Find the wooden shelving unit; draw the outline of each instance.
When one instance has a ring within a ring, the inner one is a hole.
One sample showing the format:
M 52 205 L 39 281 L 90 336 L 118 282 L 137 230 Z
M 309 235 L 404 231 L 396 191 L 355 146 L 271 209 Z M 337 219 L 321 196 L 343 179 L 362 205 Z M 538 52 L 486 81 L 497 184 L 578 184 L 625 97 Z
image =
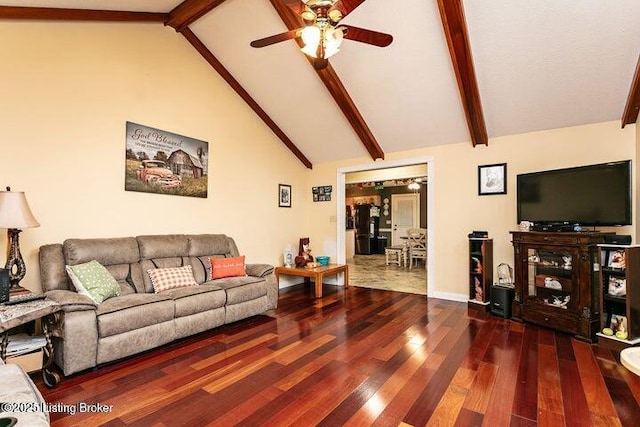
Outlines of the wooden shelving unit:
M 515 297 L 513 304 L 513 319 L 521 321 L 526 321 L 575 335 L 577 338 L 594 343 L 600 324 L 599 308 L 600 292 L 598 270 L 600 255 L 598 244 L 603 243 L 606 233 L 590 232 L 511 232 L 514 249 Z
M 598 246 L 600 250 L 600 331 L 596 334 L 599 338 L 610 341 L 606 344 L 620 349 L 640 343 L 640 247 L 636 246 L 603 244 Z M 603 332 L 608 328 L 614 335 L 608 335 Z M 619 330 L 623 335 L 615 335 Z
M 483 305 L 488 307 L 490 303 L 490 293 L 493 280 L 493 239 L 487 238 L 469 238 L 469 303 Z

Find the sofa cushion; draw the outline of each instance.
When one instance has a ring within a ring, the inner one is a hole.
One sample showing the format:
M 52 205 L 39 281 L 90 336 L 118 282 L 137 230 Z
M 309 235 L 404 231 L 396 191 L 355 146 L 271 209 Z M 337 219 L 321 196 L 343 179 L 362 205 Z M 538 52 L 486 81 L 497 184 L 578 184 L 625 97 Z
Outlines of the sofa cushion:
M 76 290 L 80 294 L 88 297 L 98 304 L 112 297 L 120 295 L 120 286 L 108 270 L 98 262 L 94 260 L 89 262 L 66 267 L 67 271 Z
M 224 258 L 224 255 L 213 255 L 211 256 L 194 256 L 189 258 L 189 262 L 192 266 L 195 279 L 198 283 L 202 283 L 210 280 L 211 274 L 211 263 L 210 259 L 213 257 Z
M 138 263 L 140 256 L 137 240 L 131 237 L 124 238 L 86 239 L 67 239 L 63 244 L 63 253 L 67 265 L 75 265 L 95 260 L 107 268 L 119 284 L 123 293 L 139 292 L 144 291 L 144 282 Z
M 147 259 L 166 258 L 187 256 L 188 252 L 188 241 L 186 235 L 148 235 L 146 236 L 137 236 L 136 239 L 138 243 L 141 259 Z
M 188 255 L 197 257 L 198 256 L 209 256 L 218 255 L 224 257 L 230 257 L 239 255 L 235 246 L 235 244 L 231 244 L 232 240 L 227 236 L 223 234 L 202 234 L 198 235 L 191 235 L 187 236 L 188 240 Z
M 175 310 L 173 301 L 169 296 L 165 296 L 161 294 L 148 294 L 133 294 L 125 295 L 110 299 L 99 306 L 96 313 L 98 326 L 98 335 L 100 338 L 114 335 L 141 328 L 173 319 Z
M 198 285 L 193 276 L 191 264 L 187 266 L 174 268 L 165 268 L 151 269 L 147 270 L 151 280 L 155 293 L 159 293 L 173 289 Z
M 65 260 L 68 265 L 73 265 L 88 262 L 92 260 L 96 260 L 105 266 L 109 265 L 134 263 L 138 261 L 140 257 L 137 240 L 131 237 L 123 238 L 85 239 L 67 239 L 63 244 L 63 249 Z
M 210 257 L 211 270 L 210 280 L 228 277 L 246 276 L 245 261 L 245 256 L 238 256 L 240 257 L 222 258 Z
M 244 276 L 242 277 L 231 277 L 222 279 L 218 279 L 207 282 L 207 284 L 214 284 L 224 289 L 227 295 L 227 305 L 236 304 L 261 297 L 267 295 L 267 289 L 266 280 L 263 278 L 248 276 Z
M 169 257 L 165 258 L 144 259 L 139 262 L 139 266 L 143 272 L 144 292 L 154 293 L 155 291 L 151 279 L 148 273 L 148 270 L 162 268 L 179 268 L 190 264 L 187 259 L 180 257 Z
M 175 318 L 182 317 L 218 308 L 224 307 L 226 300 L 226 292 L 216 285 L 201 285 L 196 286 L 174 289 L 163 292 L 163 295 L 167 295 L 173 299 L 175 303 Z

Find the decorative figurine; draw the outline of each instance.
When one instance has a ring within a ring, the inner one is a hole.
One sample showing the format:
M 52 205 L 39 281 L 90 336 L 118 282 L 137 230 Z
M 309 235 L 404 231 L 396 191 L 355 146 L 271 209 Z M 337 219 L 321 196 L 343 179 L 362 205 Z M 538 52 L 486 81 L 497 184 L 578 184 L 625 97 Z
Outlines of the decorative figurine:
M 562 290 L 562 286 L 560 282 L 556 280 L 551 277 L 546 277 L 544 280 L 544 286 L 551 289 L 558 290 Z
M 283 256 L 284 266 L 288 268 L 294 267 L 293 266 L 293 262 L 294 264 L 293 257 L 293 249 L 292 245 L 288 244 L 285 248 L 283 252 Z
M 483 267 L 481 261 L 476 257 L 472 257 L 472 259 L 474 267 L 474 272 L 476 273 L 480 273 L 480 275 L 483 271 Z
M 475 299 L 478 301 L 483 301 L 483 290 L 481 284 L 481 282 L 477 279 L 479 278 L 474 278 L 475 290 Z
M 314 259 L 312 255 L 311 256 L 310 239 L 308 238 L 302 238 L 300 239 L 298 256 L 295 259 L 295 266 L 299 268 L 301 267 L 305 267 L 307 263 L 312 262 Z
M 563 297 L 559 296 L 552 295 L 553 300 L 554 301 L 550 303 L 548 299 L 543 300 L 546 305 L 548 305 L 561 308 L 566 309 L 571 297 L 568 295 L 564 297 L 564 300 L 560 299 Z

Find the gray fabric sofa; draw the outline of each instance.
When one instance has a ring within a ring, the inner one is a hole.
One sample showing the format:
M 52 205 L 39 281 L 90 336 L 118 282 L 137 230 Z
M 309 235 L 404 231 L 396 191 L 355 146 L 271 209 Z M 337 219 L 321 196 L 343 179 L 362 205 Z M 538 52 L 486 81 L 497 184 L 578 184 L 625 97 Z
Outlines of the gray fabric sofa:
M 277 308 L 278 286 L 271 264 L 246 264 L 246 276 L 232 277 L 210 280 L 210 257 L 234 257 L 240 255 L 233 238 L 217 234 L 197 235 L 155 235 L 119 238 L 93 239 L 68 239 L 62 244 L 43 245 L 39 252 L 42 288 L 48 297 L 62 305 L 63 313 L 53 330 L 54 355 L 56 364 L 68 375 L 160 346 L 166 343 Z M 80 264 L 95 260 L 106 267 L 120 285 L 121 295 L 110 298 L 98 305 L 89 298 L 76 292 L 65 270 L 65 265 Z M 192 265 L 194 277 L 199 285 L 155 293 L 147 269 L 178 267 Z

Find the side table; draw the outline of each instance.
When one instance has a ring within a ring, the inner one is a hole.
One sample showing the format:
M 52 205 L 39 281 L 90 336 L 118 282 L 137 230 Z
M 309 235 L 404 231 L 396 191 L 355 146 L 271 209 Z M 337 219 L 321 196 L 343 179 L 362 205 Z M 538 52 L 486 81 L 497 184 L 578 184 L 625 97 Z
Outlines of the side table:
M 322 298 L 322 284 L 324 276 L 331 276 L 340 273 L 344 273 L 344 285 L 346 289 L 349 283 L 348 276 L 348 265 L 342 264 L 330 264 L 326 266 L 320 266 L 312 268 L 283 267 L 283 266 L 276 267 L 275 272 L 276 277 L 279 283 L 279 275 L 285 275 L 296 276 L 305 278 L 305 283 L 309 283 L 311 278 L 313 278 L 315 283 L 315 298 Z
M 59 382 L 60 378 L 59 374 L 51 369 L 53 361 L 53 344 L 51 339 L 50 326 L 54 324 L 61 308 L 59 304 L 50 300 L 44 299 L 9 305 L 0 304 L 0 332 L 2 335 L 2 339 L 0 343 L 0 356 L 6 363 L 6 352 L 9 340 L 9 331 L 14 328 L 38 319 L 42 319 L 42 327 L 46 341 L 46 345 L 43 350 L 45 358 L 43 362 L 42 373 L 43 380 L 46 386 L 52 388 Z

